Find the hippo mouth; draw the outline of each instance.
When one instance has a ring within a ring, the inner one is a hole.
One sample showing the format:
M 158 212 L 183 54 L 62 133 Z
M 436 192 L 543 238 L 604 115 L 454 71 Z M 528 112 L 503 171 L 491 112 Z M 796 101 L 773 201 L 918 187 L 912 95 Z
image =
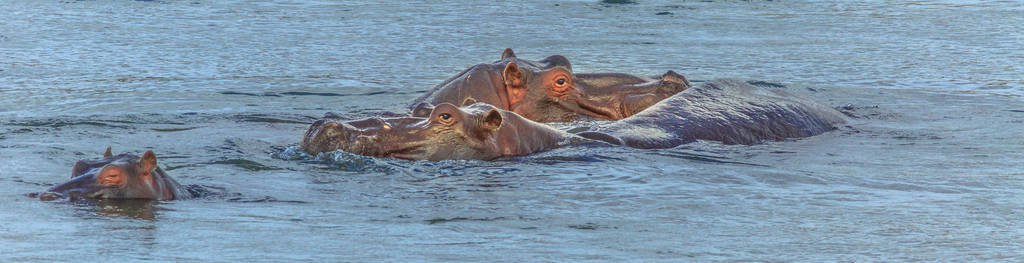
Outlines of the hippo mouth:
M 92 191 L 94 192 L 78 191 L 57 192 L 47 191 L 49 192 L 37 193 L 36 195 L 40 200 L 45 201 L 52 201 L 58 199 L 62 199 L 66 198 L 71 201 L 91 199 L 101 199 L 105 197 L 103 191 Z
M 581 99 L 576 101 L 576 106 L 580 109 L 579 112 L 590 116 L 604 119 L 609 120 L 616 120 L 621 119 L 623 115 L 619 113 L 614 109 L 610 109 L 607 107 L 600 106 L 590 102 Z
M 377 136 L 368 136 L 362 135 L 361 137 L 373 138 L 360 140 L 358 139 L 347 147 L 346 151 L 363 155 L 385 158 L 412 159 L 422 159 L 422 156 L 426 154 L 425 143 L 419 142 L 381 142 L 381 140 L 377 140 Z
M 67 198 L 72 200 L 85 199 L 96 199 L 103 198 L 110 193 L 109 188 L 105 188 L 100 186 L 95 183 L 96 178 L 94 174 L 87 174 L 73 178 L 69 181 L 52 187 L 44 192 L 39 194 L 38 197 L 42 200 L 47 201 L 56 199 Z
M 406 147 L 398 148 L 387 151 L 379 156 L 383 157 L 394 158 L 412 160 L 419 159 L 418 157 L 424 154 L 425 150 L 422 149 L 422 145 L 414 145 Z

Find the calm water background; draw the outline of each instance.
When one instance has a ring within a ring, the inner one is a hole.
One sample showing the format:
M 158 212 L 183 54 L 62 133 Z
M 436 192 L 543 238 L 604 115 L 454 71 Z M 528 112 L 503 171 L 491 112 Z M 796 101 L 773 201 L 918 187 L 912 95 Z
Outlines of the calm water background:
M 1024 261 L 1024 99 L 1024 4 L 1018 1 L 645 1 L 614 6 L 588 1 L 495 3 L 491 1 L 379 3 L 319 1 L 5 1 L 0 6 L 0 223 L 0 262 L 221 260 L 230 261 L 749 261 Z M 672 69 L 696 80 L 735 77 L 776 82 L 852 114 L 849 127 L 811 138 L 752 146 L 695 143 L 665 150 L 636 150 L 620 148 L 565 148 L 532 156 L 494 161 L 411 162 L 340 154 L 317 160 L 289 155 L 308 123 L 328 110 L 359 118 L 379 111 L 403 111 L 406 104 L 442 80 L 474 64 L 496 60 L 507 46 L 529 60 L 556 54 L 568 56 L 577 72 L 620 72 L 653 76 Z M 212 194 L 202 199 L 165 202 L 44 202 L 25 196 L 66 179 L 75 160 L 97 158 L 108 144 L 118 152 L 157 151 L 162 166 L 181 183 L 201 185 Z

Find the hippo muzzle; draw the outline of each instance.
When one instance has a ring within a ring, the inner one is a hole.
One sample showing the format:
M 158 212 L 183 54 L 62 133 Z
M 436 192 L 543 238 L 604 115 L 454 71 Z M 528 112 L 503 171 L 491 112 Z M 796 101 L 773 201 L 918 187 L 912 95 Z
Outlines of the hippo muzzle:
M 312 124 L 308 130 L 300 146 L 311 154 L 334 151 L 339 149 L 356 154 L 380 157 L 390 157 L 406 159 L 416 159 L 412 157 L 423 153 L 421 148 L 428 143 L 426 123 L 423 118 L 368 118 L 368 119 L 338 123 L 331 121 L 320 120 Z
M 316 154 L 338 150 L 361 155 L 418 160 L 439 160 L 468 159 L 489 160 L 504 156 L 519 156 L 556 147 L 571 135 L 562 131 L 528 120 L 512 112 L 501 110 L 490 104 L 480 103 L 459 107 L 449 103 L 443 103 L 436 106 L 425 104 L 418 106 L 411 117 L 389 118 L 373 118 L 342 122 L 323 120 L 313 122 L 299 146 L 307 153 Z
M 99 199 L 109 194 L 106 188 L 96 183 L 95 174 L 86 174 L 74 178 L 69 181 L 59 185 L 52 187 L 45 192 L 40 194 L 39 198 L 45 200 L 52 200 L 66 197 L 72 199 L 80 199 L 84 198 Z

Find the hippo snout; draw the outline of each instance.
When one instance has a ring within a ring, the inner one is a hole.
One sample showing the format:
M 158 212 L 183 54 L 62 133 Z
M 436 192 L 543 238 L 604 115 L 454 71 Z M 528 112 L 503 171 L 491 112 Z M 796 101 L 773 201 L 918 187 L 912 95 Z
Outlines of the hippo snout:
M 383 120 L 378 120 L 370 119 L 370 121 L 341 123 L 337 122 L 318 122 L 311 126 L 302 142 L 301 147 L 311 154 L 332 151 L 336 149 L 345 149 L 364 148 L 380 142 L 381 137 L 374 133 L 388 127 Z
M 350 138 L 349 142 L 351 142 L 359 144 L 369 144 L 376 143 L 380 141 L 380 137 L 375 135 L 358 135 L 360 136 L 356 136 L 354 140 Z
M 50 201 L 62 198 L 62 195 L 58 194 L 59 193 L 48 192 L 47 193 L 43 193 L 38 195 L 39 199 L 43 201 Z
M 344 127 L 344 125 L 334 122 L 330 122 L 323 125 L 320 129 L 321 129 L 317 137 L 330 138 L 339 141 L 346 141 L 351 142 L 352 140 L 351 136 L 352 132 Z

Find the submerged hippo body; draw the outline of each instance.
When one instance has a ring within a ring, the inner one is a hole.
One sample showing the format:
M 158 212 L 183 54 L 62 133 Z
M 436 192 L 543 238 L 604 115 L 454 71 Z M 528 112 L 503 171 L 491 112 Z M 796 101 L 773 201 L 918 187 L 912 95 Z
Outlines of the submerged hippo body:
M 811 136 L 835 129 L 840 124 L 845 122 L 840 112 L 828 107 L 796 96 L 782 89 L 759 88 L 739 80 L 714 80 L 670 97 L 643 111 L 623 120 L 598 125 L 593 131 L 579 134 L 584 137 L 599 139 L 610 136 L 620 139 L 624 145 L 637 148 L 669 148 L 699 140 L 719 141 L 725 144 L 754 144 L 769 140 L 778 140 Z
M 517 58 L 511 49 L 506 49 L 501 60 L 487 64 L 478 64 L 445 81 L 423 96 L 417 99 L 411 107 L 415 107 L 421 103 L 436 105 L 448 103 L 458 106 L 464 106 L 479 102 L 487 103 L 500 109 L 512 111 L 534 121 L 545 122 L 556 122 L 576 120 L 586 116 L 610 120 L 622 119 L 680 91 L 687 89 L 691 86 L 683 76 L 671 71 L 658 78 L 646 78 L 617 73 L 573 74 L 569 60 L 563 56 L 553 55 L 539 61 L 531 61 Z
M 51 188 L 39 196 L 42 200 L 50 200 L 60 197 L 100 199 L 140 199 L 165 200 L 186 199 L 192 197 L 190 193 L 184 190 L 182 186 L 157 166 L 155 153 L 148 151 L 140 157 L 130 154 L 113 155 L 108 147 L 103 159 L 92 161 L 83 160 L 76 163 L 71 174 L 71 180 Z
M 300 144 L 301 149 L 311 154 L 340 150 L 361 155 L 421 160 L 477 159 L 489 160 L 505 156 L 520 156 L 555 148 L 565 144 L 589 141 L 585 139 L 524 118 L 513 112 L 502 110 L 485 103 L 477 103 L 459 108 L 451 104 L 446 103 L 435 106 L 421 107 L 430 110 L 416 116 L 397 118 L 373 118 L 343 122 L 320 120 L 310 126 Z

